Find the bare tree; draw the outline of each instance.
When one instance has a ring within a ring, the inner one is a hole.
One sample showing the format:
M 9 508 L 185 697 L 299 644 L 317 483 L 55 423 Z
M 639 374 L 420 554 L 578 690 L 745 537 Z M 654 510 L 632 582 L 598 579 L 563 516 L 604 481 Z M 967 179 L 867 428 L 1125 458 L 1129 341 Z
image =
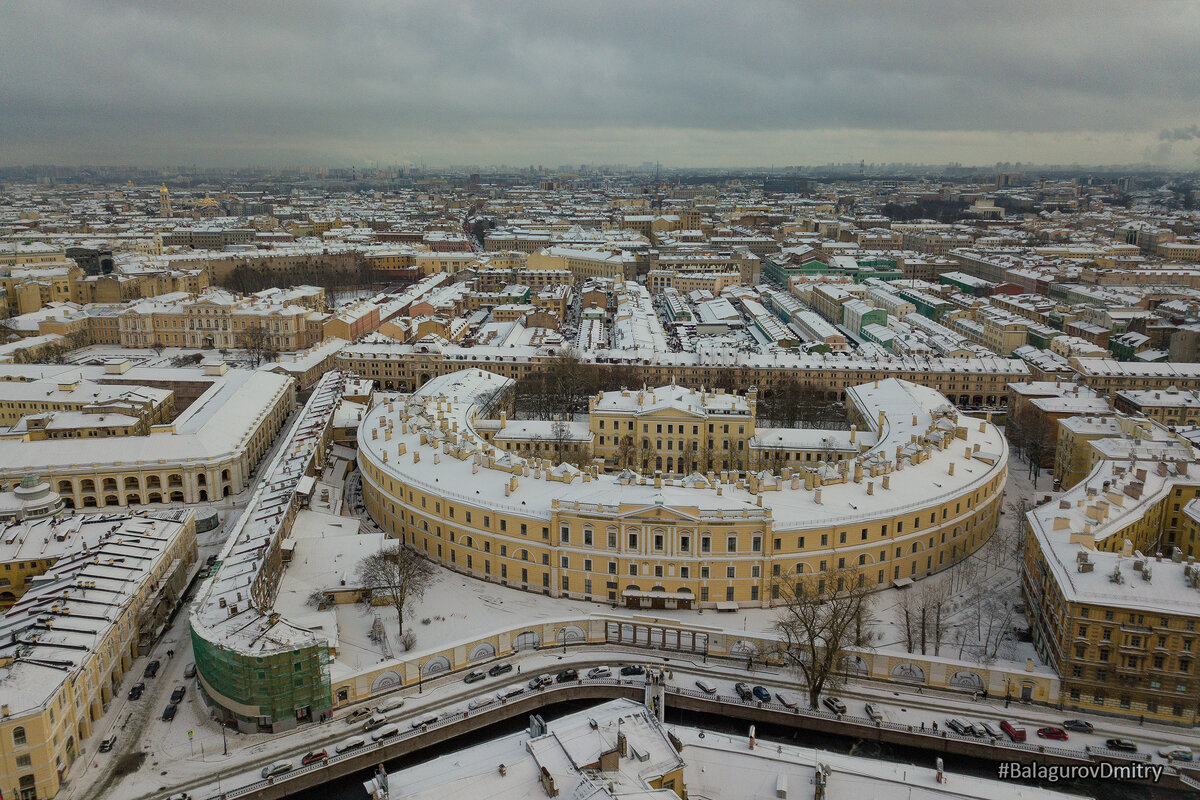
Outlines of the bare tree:
M 816 708 L 822 692 L 839 684 L 843 675 L 849 648 L 868 644 L 870 637 L 868 629 L 871 618 L 871 594 L 860 573 L 852 569 L 843 569 L 830 572 L 792 575 L 776 580 L 782 604 L 774 624 L 782 638 L 780 655 L 806 680 L 810 708 Z
M 383 599 L 397 611 L 400 631 L 403 632 L 405 608 L 420 598 L 431 584 L 436 573 L 435 568 L 415 551 L 400 544 L 390 544 L 375 553 L 366 556 L 358 563 L 357 576 L 367 598 L 376 597 Z
M 260 325 L 252 325 L 237 334 L 238 346 L 245 350 L 254 367 L 258 367 L 266 358 L 271 349 L 270 336 L 266 328 Z

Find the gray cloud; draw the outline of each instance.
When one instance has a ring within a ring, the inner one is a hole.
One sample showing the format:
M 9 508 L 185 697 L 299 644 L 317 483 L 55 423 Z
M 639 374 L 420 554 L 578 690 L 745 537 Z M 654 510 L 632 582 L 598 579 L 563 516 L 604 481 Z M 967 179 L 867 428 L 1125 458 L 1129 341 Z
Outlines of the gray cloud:
M 1200 138 L 1200 125 L 1193 124 L 1188 126 L 1169 130 L 1163 130 L 1159 132 L 1159 139 L 1166 141 L 1186 141 Z
M 0 40 L 0 162 L 289 163 L 426 160 L 431 163 L 629 161 L 659 158 L 671 164 L 806 163 L 837 160 L 1128 162 L 1147 152 L 1175 157 L 1152 145 L 1187 130 L 1200 103 L 1199 4 L 1081 2 L 981 4 L 957 2 L 664 2 L 545 3 L 294 0 L 286 4 L 219 0 L 198 3 L 44 0 L 6 4 Z

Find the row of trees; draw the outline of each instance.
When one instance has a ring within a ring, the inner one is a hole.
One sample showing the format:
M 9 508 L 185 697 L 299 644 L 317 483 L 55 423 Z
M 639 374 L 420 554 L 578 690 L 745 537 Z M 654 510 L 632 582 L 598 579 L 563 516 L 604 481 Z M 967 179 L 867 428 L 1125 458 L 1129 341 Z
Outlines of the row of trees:
M 1005 435 L 1009 442 L 1011 450 L 1027 463 L 1029 478 L 1036 484 L 1042 470 L 1052 470 L 1054 465 L 1056 440 L 1056 421 L 1027 407 L 1016 414 L 1009 417 L 1005 426 Z
M 221 287 L 240 294 L 249 294 L 283 285 L 297 285 L 301 284 L 321 287 L 331 292 L 343 289 L 373 287 L 381 281 L 364 258 L 359 258 L 352 267 L 330 267 L 315 259 L 311 259 L 298 266 L 289 267 L 286 271 L 282 271 L 243 263 L 238 265 L 218 283 Z

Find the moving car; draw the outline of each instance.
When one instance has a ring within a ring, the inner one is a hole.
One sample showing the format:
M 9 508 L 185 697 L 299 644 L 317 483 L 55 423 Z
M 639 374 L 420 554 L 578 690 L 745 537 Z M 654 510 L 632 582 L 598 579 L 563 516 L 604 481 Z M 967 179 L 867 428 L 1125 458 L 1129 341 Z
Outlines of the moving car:
M 556 682 L 562 683 L 577 680 L 578 678 L 578 674 L 577 670 L 573 668 L 569 668 L 560 672 L 555 678 Z
M 301 765 L 307 765 L 324 760 L 328 757 L 327 751 L 324 749 L 311 751 L 301 758 Z
M 1062 729 L 1057 727 L 1050 726 L 1037 729 L 1037 735 L 1042 738 L 1058 740 L 1068 740 L 1068 734 Z
M 587 679 L 603 678 L 610 677 L 612 673 L 611 668 L 607 666 L 597 666 L 588 671 L 586 675 Z
M 881 712 L 873 703 L 866 703 L 864 707 L 865 715 L 874 722 L 881 722 L 883 717 Z
M 502 662 L 491 667 L 488 671 L 488 675 L 493 677 L 513 671 L 512 663 Z
M 146 666 L 143 674 L 145 678 L 154 678 L 156 675 L 160 667 L 160 661 L 156 660 L 152 660 Z
M 482 670 L 475 670 L 468 673 L 464 676 L 464 682 L 469 684 L 483 680 L 488 676 Z
M 736 692 L 741 699 L 746 700 L 752 699 L 753 693 L 749 685 L 743 682 L 737 682 L 734 687 Z
M 197 673 L 195 663 L 189 663 L 185 668 L 184 673 L 184 677 L 189 679 L 195 677 Z
M 707 681 L 703 680 L 698 680 L 694 683 L 700 690 L 710 695 L 716 694 L 717 690 L 715 686 Z
M 400 731 L 398 725 L 389 725 L 389 726 L 382 728 L 371 735 L 372 741 L 377 742 L 398 735 Z
M 365 744 L 365 740 L 360 737 L 354 737 L 354 738 L 346 740 L 335 746 L 335 752 L 339 754 L 361 747 Z
M 372 714 L 371 709 L 365 707 L 356 709 L 348 714 L 346 718 L 347 723 L 352 724 L 356 723 L 359 720 Z
M 1107 749 L 1116 751 L 1129 752 L 1137 752 L 1138 748 L 1136 744 L 1130 740 L 1118 738 L 1106 739 L 1105 745 Z
M 1015 726 L 1010 722 L 1005 720 L 1000 723 L 1001 730 L 1014 742 L 1022 742 L 1026 741 L 1026 730 L 1022 727 Z
M 285 773 L 291 770 L 291 764 L 287 761 L 276 761 L 262 768 L 261 773 L 262 778 L 265 779 Z
M 831 711 L 838 714 L 845 714 L 847 711 L 847 706 L 838 697 L 826 697 L 821 702 Z
M 361 729 L 365 732 L 369 732 L 382 726 L 387 723 L 386 717 L 379 715 L 371 715 L 363 724 Z
M 1183 747 L 1165 747 L 1158 750 L 1158 754 L 1163 757 L 1169 760 L 1184 761 L 1192 761 L 1194 757 L 1191 750 Z
M 1093 725 L 1085 720 L 1075 719 L 1065 720 L 1062 726 L 1065 730 L 1086 733 L 1092 733 L 1094 729 Z
M 117 738 L 115 734 L 113 734 L 101 742 L 99 746 L 99 752 L 108 752 L 112 750 L 115 744 Z
M 539 689 L 552 683 L 554 679 L 549 675 L 541 675 L 531 679 L 528 683 L 528 687 L 531 689 Z
M 753 696 L 758 700 L 764 702 L 770 702 L 771 698 L 770 692 L 761 685 L 757 685 L 753 687 L 752 692 Z
M 170 702 L 176 704 L 182 701 L 186 692 L 186 688 L 183 686 L 177 686 L 173 691 L 170 697 Z
M 166 706 L 161 718 L 165 721 L 171 721 L 175 718 L 177 711 L 177 706 L 174 702 Z
M 645 673 L 645 669 L 642 665 L 636 664 L 629 664 L 621 668 L 620 673 L 621 675 L 626 676 L 640 675 Z
M 145 682 L 137 682 L 130 690 L 128 694 L 128 700 L 139 700 L 145 689 Z

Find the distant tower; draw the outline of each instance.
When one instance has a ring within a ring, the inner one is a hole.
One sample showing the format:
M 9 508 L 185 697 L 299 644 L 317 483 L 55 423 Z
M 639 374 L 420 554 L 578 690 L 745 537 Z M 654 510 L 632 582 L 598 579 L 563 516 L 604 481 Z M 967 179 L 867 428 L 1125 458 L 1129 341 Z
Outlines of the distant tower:
M 170 202 L 169 192 L 164 182 L 160 188 L 160 217 L 172 217 L 172 212 Z

